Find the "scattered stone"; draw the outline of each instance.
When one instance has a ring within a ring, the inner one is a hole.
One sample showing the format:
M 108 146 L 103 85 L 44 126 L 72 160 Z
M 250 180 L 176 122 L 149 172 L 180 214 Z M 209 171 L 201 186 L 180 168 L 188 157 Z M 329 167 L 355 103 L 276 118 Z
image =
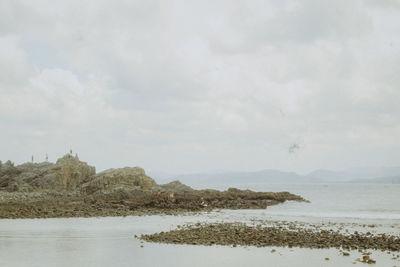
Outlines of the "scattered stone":
M 359 258 L 356 259 L 356 261 L 369 264 L 375 264 L 376 262 L 377 261 L 372 259 L 368 256 L 370 255 L 363 255 L 362 258 L 362 260 Z
M 185 225 L 175 230 L 147 235 L 141 235 L 140 239 L 150 242 L 168 243 L 177 244 L 191 244 L 194 242 L 199 245 L 228 245 L 237 244 L 242 246 L 246 246 L 250 245 L 260 247 L 272 246 L 291 247 L 314 248 L 341 248 L 357 250 L 362 247 L 364 249 L 375 249 L 385 251 L 400 251 L 400 237 L 383 234 L 375 235 L 366 235 L 358 232 L 353 234 L 347 235 L 342 234 L 338 231 L 318 230 L 299 228 L 290 229 L 282 227 L 273 227 L 251 226 L 241 223 L 211 223 L 209 224 Z M 370 259 L 369 255 L 363 255 L 363 262 L 374 263 L 374 260 Z M 350 252 L 342 252 L 344 256 L 349 256 Z

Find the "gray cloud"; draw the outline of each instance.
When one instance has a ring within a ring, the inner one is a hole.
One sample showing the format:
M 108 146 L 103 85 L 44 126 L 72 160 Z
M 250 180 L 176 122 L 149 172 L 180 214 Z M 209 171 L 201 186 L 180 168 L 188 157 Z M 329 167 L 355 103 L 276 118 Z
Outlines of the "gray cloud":
M 11 159 L 18 162 L 29 160 L 32 153 L 38 159 L 47 152 L 53 159 L 72 148 L 100 169 L 128 165 L 140 165 L 148 169 L 181 172 L 218 169 L 247 170 L 277 168 L 304 172 L 319 168 L 340 168 L 376 165 L 399 165 L 399 146 L 396 138 L 400 133 L 399 83 L 400 47 L 398 9 L 388 9 L 369 1 L 341 1 L 329 2 L 313 1 L 221 1 L 189 3 L 182 1 L 70 1 L 62 3 L 42 0 L 38 1 L 1 1 L 0 18 L 0 79 L 1 159 Z M 302 150 L 289 156 L 288 149 L 295 142 Z M 396 2 L 385 1 L 394 7 Z

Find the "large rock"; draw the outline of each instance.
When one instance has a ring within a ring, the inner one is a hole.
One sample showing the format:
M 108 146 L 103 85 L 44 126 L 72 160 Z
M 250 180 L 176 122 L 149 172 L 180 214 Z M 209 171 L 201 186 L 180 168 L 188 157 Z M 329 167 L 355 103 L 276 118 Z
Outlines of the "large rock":
M 135 193 L 146 192 L 171 191 L 180 190 L 187 191 L 189 188 L 177 182 L 169 184 L 164 187 L 158 186 L 154 180 L 146 175 L 144 169 L 137 167 L 127 167 L 119 169 L 110 169 L 97 174 L 94 167 L 90 166 L 85 162 L 80 161 L 77 157 L 68 154 L 57 160 L 56 164 L 47 162 L 39 163 L 26 163 L 16 166 L 9 161 L 5 163 L 0 163 L 0 190 L 5 190 L 11 192 L 52 192 L 82 194 L 123 192 Z
M 153 187 L 157 186 L 156 182 L 151 178 L 147 176 L 142 168 L 136 167 L 124 167 L 126 168 L 114 169 L 110 169 L 97 174 L 95 177 L 80 187 L 81 192 L 90 194 L 93 193 L 110 193 L 123 190 L 126 191 L 138 189 L 143 190 L 148 190 Z
M 95 167 L 89 165 L 85 162 L 80 161 L 78 158 L 67 154 L 67 155 L 57 160 L 56 164 L 57 170 L 54 175 L 46 176 L 41 181 L 40 187 L 42 188 L 51 189 L 58 188 L 66 190 L 71 191 L 75 190 L 78 186 L 87 181 L 96 173 Z
M 41 163 L 26 163 L 16 166 L 10 163 L 2 164 L 0 171 L 0 187 L 10 192 L 23 191 L 23 192 L 34 191 L 52 190 L 53 191 L 73 191 L 81 184 L 89 180 L 95 173 L 95 168 L 80 160 L 68 154 L 57 160 L 56 164 L 47 162 Z
M 18 175 L 20 172 L 14 165 L 11 161 L 7 161 L 7 162 L 3 164 L 0 160 L 0 188 L 7 188 L 8 186 L 14 182 L 14 177 Z
M 194 189 L 186 185 L 181 183 L 180 181 L 176 180 L 177 181 L 173 181 L 167 184 L 161 185 L 160 187 L 166 191 L 168 192 L 181 193 L 189 193 L 194 192 Z

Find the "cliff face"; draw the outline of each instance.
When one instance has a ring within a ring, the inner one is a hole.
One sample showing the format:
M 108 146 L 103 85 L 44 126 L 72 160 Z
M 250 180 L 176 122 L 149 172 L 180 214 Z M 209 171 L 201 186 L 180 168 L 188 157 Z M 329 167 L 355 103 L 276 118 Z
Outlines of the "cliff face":
M 53 183 L 53 185 L 50 185 L 50 188 L 54 188 L 54 186 L 58 187 L 63 188 L 68 191 L 72 191 L 74 190 L 83 183 L 89 180 L 92 176 L 96 174 L 95 167 L 89 165 L 85 162 L 80 161 L 77 157 L 73 157 L 69 155 L 64 156 L 64 157 L 57 160 L 56 165 L 60 166 L 59 170 L 56 174 L 55 179 L 51 179 L 45 182 L 49 184 Z

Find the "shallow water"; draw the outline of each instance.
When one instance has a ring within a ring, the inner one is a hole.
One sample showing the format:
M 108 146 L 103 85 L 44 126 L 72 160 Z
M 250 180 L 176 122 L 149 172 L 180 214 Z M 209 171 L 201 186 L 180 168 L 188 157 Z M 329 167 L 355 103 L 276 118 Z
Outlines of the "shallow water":
M 271 247 L 267 248 L 208 246 L 196 246 L 143 243 L 143 249 L 141 241 L 133 237 L 134 234 L 150 233 L 174 228 L 178 224 L 202 220 L 212 221 L 221 219 L 218 214 L 212 213 L 205 216 L 162 216 L 90 218 L 52 219 L 0 220 L 0 266 L 134 266 L 258 266 L 266 264 L 270 266 L 353 266 L 353 261 L 361 255 L 355 252 L 349 257 L 340 256 L 339 252 L 335 249 L 295 249 Z M 374 252 L 372 257 L 384 266 L 392 266 L 397 262 L 390 259 L 390 256 L 382 252 Z M 273 248 L 278 251 L 274 253 L 270 253 Z M 324 257 L 329 257 L 330 261 L 325 261 Z
M 134 235 L 171 230 L 179 224 L 201 221 L 241 221 L 248 222 L 254 220 L 266 221 L 271 220 L 292 220 L 316 223 L 329 222 L 345 223 L 348 227 L 359 228 L 361 224 L 376 224 L 376 227 L 366 229 L 376 232 L 389 232 L 393 234 L 399 234 L 400 217 L 399 186 L 371 185 L 250 185 L 242 186 L 261 191 L 287 191 L 300 194 L 311 201 L 311 203 L 287 203 L 262 210 L 223 211 L 193 216 L 142 216 L 95 218 L 38 219 L 0 220 L 0 266 L 176 266 L 258 266 L 262 265 L 273 266 L 354 266 L 353 261 L 361 255 L 357 252 L 352 252 L 350 257 L 341 256 L 337 249 L 322 249 L 274 248 L 278 252 L 270 253 L 272 248 L 238 247 L 174 245 L 146 243 L 141 243 Z M 372 257 L 377 260 L 377 266 L 400 266 L 400 260 L 393 260 L 387 253 L 374 251 Z M 329 257 L 330 261 L 325 261 L 324 257 Z M 355 221 L 358 225 L 352 226 Z

